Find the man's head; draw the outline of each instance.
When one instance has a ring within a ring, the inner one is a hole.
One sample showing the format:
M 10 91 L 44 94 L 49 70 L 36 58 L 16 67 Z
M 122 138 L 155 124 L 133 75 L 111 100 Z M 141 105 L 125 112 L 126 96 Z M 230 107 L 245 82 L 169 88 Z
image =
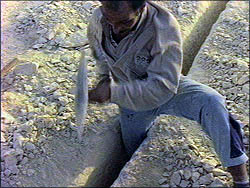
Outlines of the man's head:
M 107 21 L 112 27 L 114 33 L 119 36 L 122 37 L 126 36 L 133 28 L 136 24 L 145 5 L 145 0 L 141 1 L 101 1 L 102 5 L 101 9 L 104 17 Z

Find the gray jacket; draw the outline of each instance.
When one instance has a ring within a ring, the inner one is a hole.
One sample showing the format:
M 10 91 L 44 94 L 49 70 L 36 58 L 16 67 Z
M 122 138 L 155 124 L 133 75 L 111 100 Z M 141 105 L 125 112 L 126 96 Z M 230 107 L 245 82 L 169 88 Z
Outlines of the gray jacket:
M 176 20 L 169 11 L 160 7 L 155 2 L 147 2 L 146 8 L 144 10 L 141 18 L 139 27 L 122 42 L 126 47 L 116 48 L 118 57 L 109 52 L 105 51 L 104 47 L 102 44 L 103 37 L 109 37 L 105 33 L 106 24 L 99 7 L 94 12 L 88 26 L 88 37 L 91 48 L 95 58 L 99 74 L 103 76 L 111 74 L 114 81 L 111 85 L 111 102 L 115 103 L 123 108 L 131 109 L 135 111 L 141 111 L 153 109 L 165 103 L 173 97 L 177 92 L 181 72 L 183 55 L 182 50 L 182 40 L 179 26 Z

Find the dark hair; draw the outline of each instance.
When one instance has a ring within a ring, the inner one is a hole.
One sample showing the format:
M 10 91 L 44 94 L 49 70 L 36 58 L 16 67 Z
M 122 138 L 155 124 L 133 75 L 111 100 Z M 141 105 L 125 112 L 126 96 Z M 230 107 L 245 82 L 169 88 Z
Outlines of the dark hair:
M 121 6 L 124 1 L 111 1 L 99 0 L 104 4 L 105 2 L 105 6 L 109 9 L 114 11 L 118 11 L 119 10 Z M 131 0 L 126 2 L 129 2 L 133 10 L 136 11 L 145 5 L 146 1 L 147 0 L 141 0 L 137 1 Z
M 144 6 L 146 2 L 146 0 L 142 0 L 138 1 L 130 0 L 132 1 L 129 1 L 134 11 L 135 10 L 136 11 L 137 10 Z

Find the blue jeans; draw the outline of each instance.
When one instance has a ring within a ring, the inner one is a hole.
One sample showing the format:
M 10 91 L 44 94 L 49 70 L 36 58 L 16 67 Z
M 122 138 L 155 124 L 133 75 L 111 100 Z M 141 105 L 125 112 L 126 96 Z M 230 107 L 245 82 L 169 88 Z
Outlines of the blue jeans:
M 177 94 L 166 103 L 152 110 L 136 112 L 128 109 L 120 108 L 120 115 L 121 113 L 120 121 L 123 141 L 128 155 L 131 156 L 146 137 L 148 131 L 156 117 L 162 114 L 172 115 L 180 117 L 184 117 L 188 119 L 193 120 L 199 123 L 212 140 L 216 151 L 224 167 L 234 166 L 245 163 L 248 159 L 248 158 L 244 152 L 244 148 L 242 140 L 242 131 L 239 123 L 230 116 L 225 105 L 225 98 L 213 89 L 207 86 L 194 81 L 182 75 Z

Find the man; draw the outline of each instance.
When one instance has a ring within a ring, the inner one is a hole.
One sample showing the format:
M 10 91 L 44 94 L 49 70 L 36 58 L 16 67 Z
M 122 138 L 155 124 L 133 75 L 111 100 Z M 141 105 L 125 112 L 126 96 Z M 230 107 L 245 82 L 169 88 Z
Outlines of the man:
M 246 162 L 248 158 L 244 152 L 241 130 L 238 122 L 234 120 L 228 112 L 225 106 L 225 98 L 211 88 L 191 80 L 181 75 L 182 61 L 182 43 L 181 36 L 178 24 L 174 17 L 166 10 L 163 9 L 152 2 L 140 1 L 102 1 L 102 6 L 95 11 L 89 24 L 88 31 L 88 37 L 93 54 L 97 62 L 100 80 L 95 89 L 89 91 L 89 100 L 102 103 L 108 101 L 115 103 L 120 107 L 121 116 L 120 121 L 123 141 L 127 152 L 130 157 L 136 149 L 137 149 L 145 137 L 155 118 L 161 114 L 167 114 L 184 117 L 199 122 L 203 128 L 213 141 L 217 153 L 221 160 L 222 164 L 228 168 L 232 175 L 236 186 L 244 187 L 249 185 L 246 167 Z

